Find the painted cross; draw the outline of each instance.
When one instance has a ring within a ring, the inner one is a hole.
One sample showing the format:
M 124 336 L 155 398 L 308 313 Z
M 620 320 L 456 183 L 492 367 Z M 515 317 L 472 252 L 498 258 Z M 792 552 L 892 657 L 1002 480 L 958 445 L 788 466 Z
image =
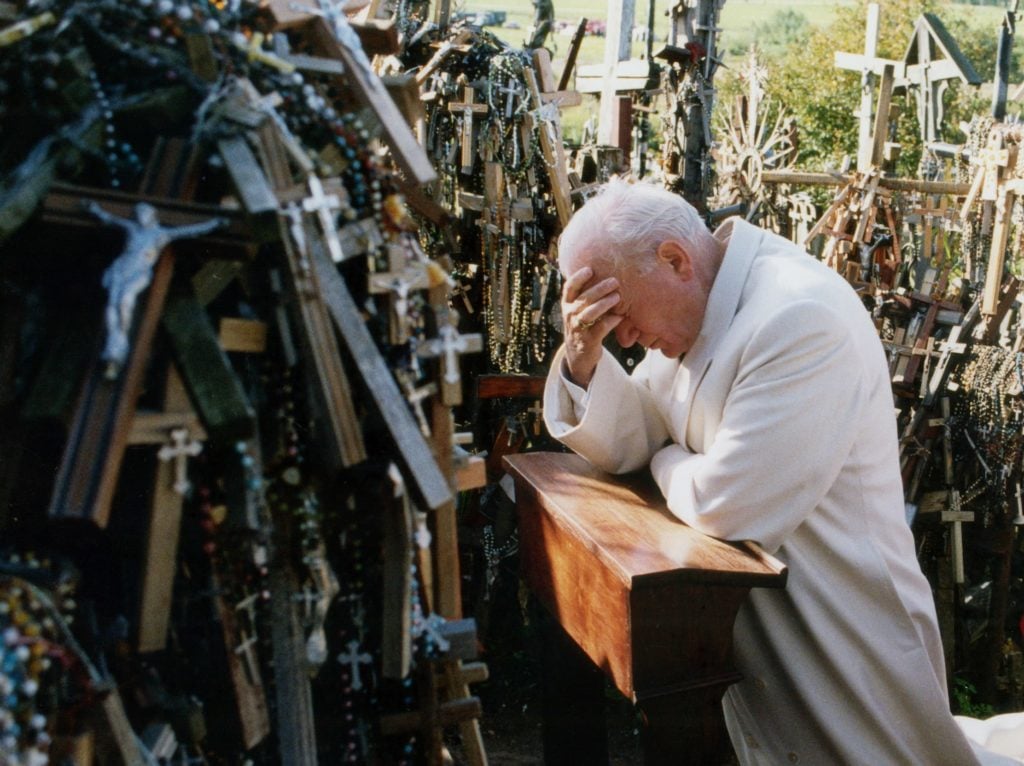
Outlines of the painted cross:
M 187 428 L 174 428 L 170 434 L 170 443 L 161 447 L 157 454 L 158 458 L 165 462 L 173 459 L 175 463 L 175 478 L 173 486 L 175 492 L 182 496 L 186 495 L 192 486 L 187 477 L 187 458 L 196 456 L 202 451 L 203 447 L 202 443 L 196 440 L 189 441 L 189 432 Z
M 447 109 L 453 113 L 460 114 L 462 118 L 461 145 L 461 165 L 460 172 L 465 175 L 471 175 L 473 171 L 474 159 L 476 153 L 473 138 L 474 117 L 487 115 L 489 109 L 487 105 L 474 103 L 475 89 L 467 85 L 463 86 L 463 102 L 450 102 Z
M 359 642 L 354 639 L 347 642 L 348 652 L 339 654 L 337 657 L 338 662 L 349 666 L 349 670 L 351 681 L 351 688 L 356 691 L 362 690 L 363 686 L 360 669 L 360 665 L 372 663 L 373 657 L 367 653 L 358 651 L 359 647 Z
M 311 195 L 301 201 L 303 210 L 310 213 L 315 213 L 325 238 L 329 254 L 335 263 L 341 262 L 345 258 L 337 234 L 336 220 L 334 213 L 342 208 L 342 201 L 338 194 L 325 194 L 322 183 L 317 175 L 311 174 L 308 179 L 308 183 Z

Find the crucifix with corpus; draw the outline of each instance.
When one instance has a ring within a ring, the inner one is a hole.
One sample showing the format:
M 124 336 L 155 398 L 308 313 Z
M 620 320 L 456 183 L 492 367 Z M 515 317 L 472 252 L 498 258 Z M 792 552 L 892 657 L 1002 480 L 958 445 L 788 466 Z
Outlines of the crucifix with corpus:
M 486 103 L 475 103 L 475 89 L 468 84 L 463 77 L 463 102 L 449 102 L 448 111 L 461 116 L 462 123 L 461 136 L 461 163 L 460 172 L 465 175 L 471 175 L 473 171 L 474 159 L 476 155 L 474 137 L 474 117 L 487 115 L 489 109 Z

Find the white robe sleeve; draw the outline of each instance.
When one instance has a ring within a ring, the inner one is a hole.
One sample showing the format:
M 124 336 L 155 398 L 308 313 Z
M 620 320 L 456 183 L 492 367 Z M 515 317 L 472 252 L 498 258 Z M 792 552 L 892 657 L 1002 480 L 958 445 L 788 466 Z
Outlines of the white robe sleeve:
M 836 479 L 852 447 L 868 393 L 864 390 L 862 356 L 856 351 L 848 322 L 828 307 L 810 300 L 790 304 L 760 327 L 741 357 L 735 381 L 728 395 L 717 435 L 705 454 L 694 454 L 676 443 L 663 448 L 652 458 L 651 469 L 672 513 L 705 534 L 728 540 L 751 539 L 773 553 L 822 500 Z
M 543 409 L 545 422 L 550 434 L 596 466 L 610 473 L 625 473 L 643 468 L 669 436 L 666 424 L 655 403 L 647 384 L 646 365 L 641 363 L 632 375 L 628 374 L 609 352 L 605 349 L 588 388 L 585 406 L 572 398 L 561 371 L 565 352 L 561 348 L 552 363 L 545 387 Z

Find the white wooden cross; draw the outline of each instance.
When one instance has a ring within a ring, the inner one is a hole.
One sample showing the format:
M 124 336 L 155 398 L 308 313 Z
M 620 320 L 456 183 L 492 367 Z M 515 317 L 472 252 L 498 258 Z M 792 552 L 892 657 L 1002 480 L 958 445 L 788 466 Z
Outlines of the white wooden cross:
M 886 65 L 893 65 L 894 77 L 903 78 L 904 66 L 901 62 L 876 57 L 879 28 L 879 4 L 869 2 L 865 36 L 865 49 L 863 54 L 840 52 L 834 53 L 834 63 L 836 67 L 861 73 L 861 102 L 858 114 L 859 122 L 857 171 L 864 173 L 868 171 L 871 165 L 871 158 L 873 147 L 873 111 L 875 75 L 881 75 Z
M 345 258 L 337 234 L 334 212 L 340 210 L 343 203 L 337 194 L 326 195 L 321 182 L 318 176 L 311 174 L 308 179 L 311 196 L 303 199 L 302 204 L 304 211 L 315 214 L 326 239 L 329 254 L 335 263 L 341 262 Z
M 482 350 L 482 340 L 480 334 L 462 335 L 452 324 L 444 324 L 438 331 L 439 337 L 428 340 L 421 345 L 419 352 L 421 356 L 442 357 L 443 377 L 446 384 L 453 385 L 460 383 L 458 355 L 470 352 L 478 352 Z
M 352 639 L 347 644 L 348 652 L 339 654 L 337 657 L 338 662 L 349 665 L 351 681 L 351 686 L 353 690 L 358 691 L 362 689 L 363 685 L 360 670 L 360 665 L 372 663 L 372 656 L 367 653 L 358 651 L 359 647 L 359 641 Z
M 173 486 L 175 492 L 182 496 L 186 495 L 192 486 L 187 477 L 187 458 L 196 456 L 202 451 L 203 447 L 202 443 L 194 439 L 189 442 L 189 432 L 187 428 L 176 428 L 171 430 L 170 436 L 171 442 L 161 447 L 157 454 L 158 458 L 163 461 L 175 460 L 175 478 Z

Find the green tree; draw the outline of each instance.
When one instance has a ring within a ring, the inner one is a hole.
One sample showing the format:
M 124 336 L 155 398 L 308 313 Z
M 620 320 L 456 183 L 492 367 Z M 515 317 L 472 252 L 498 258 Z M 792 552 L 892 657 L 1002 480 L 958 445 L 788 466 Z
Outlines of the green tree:
M 754 40 L 758 47 L 770 54 L 780 53 L 788 47 L 797 44 L 802 44 L 810 34 L 811 28 L 806 16 L 799 12 L 789 8 L 774 13 L 769 20 L 754 26 Z

